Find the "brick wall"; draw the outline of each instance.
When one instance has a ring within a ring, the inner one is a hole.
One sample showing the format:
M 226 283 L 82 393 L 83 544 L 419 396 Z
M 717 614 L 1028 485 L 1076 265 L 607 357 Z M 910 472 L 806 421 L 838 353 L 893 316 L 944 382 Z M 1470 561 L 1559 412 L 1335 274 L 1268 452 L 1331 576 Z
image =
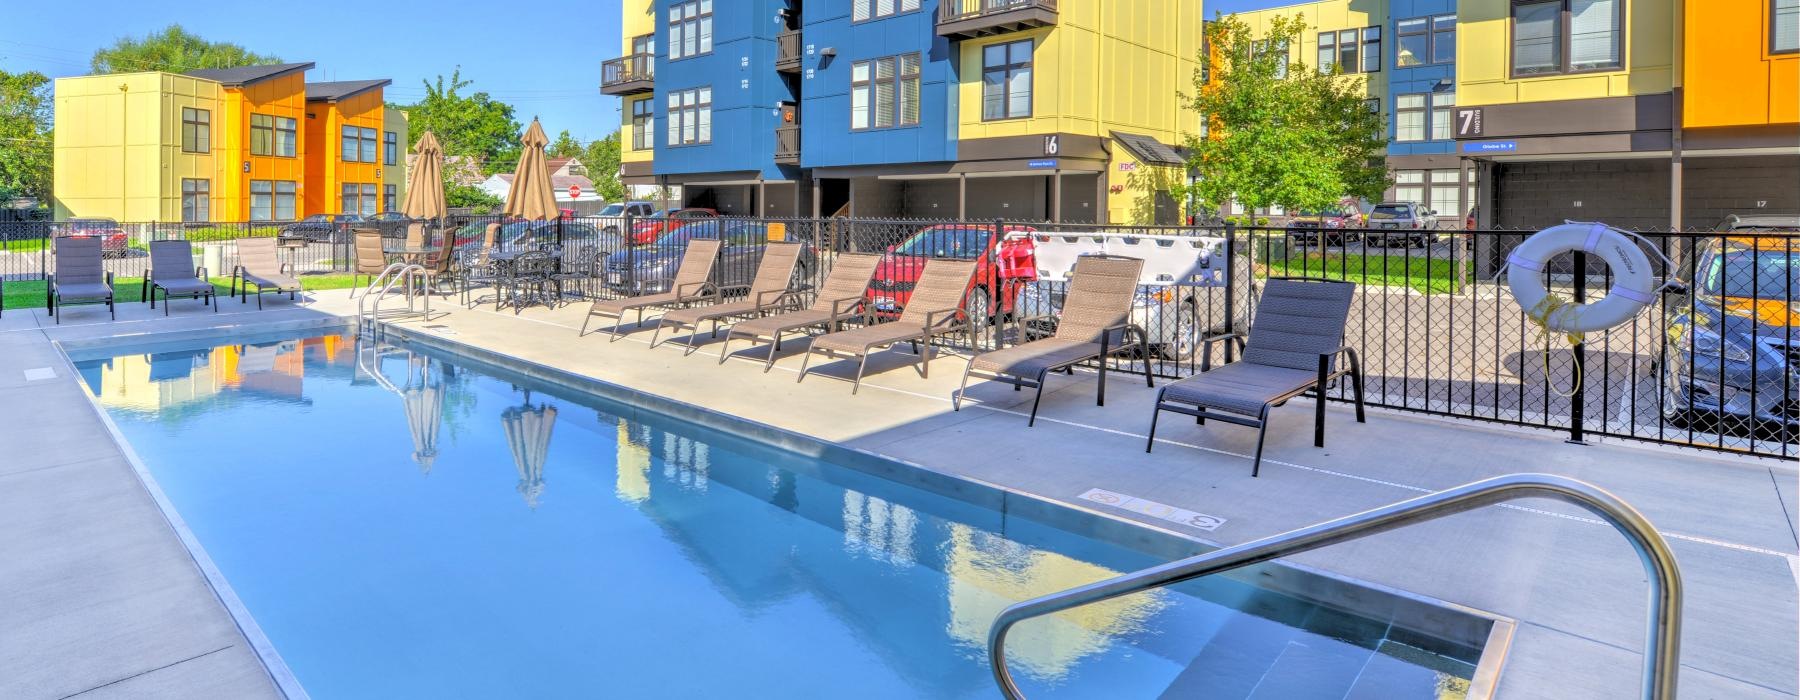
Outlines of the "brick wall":
M 1537 230 L 1561 223 L 1565 220 L 1601 221 L 1624 229 L 1665 229 L 1670 222 L 1669 191 L 1670 165 L 1666 159 L 1634 159 L 1626 160 L 1505 163 L 1497 165 L 1494 185 L 1496 205 L 1493 225 L 1498 228 Z
M 1687 158 L 1684 162 L 1684 227 L 1711 227 L 1730 215 L 1800 215 L 1800 156 L 1750 156 L 1746 157 L 1725 157 Z M 1758 202 L 1763 202 L 1765 206 L 1757 207 Z

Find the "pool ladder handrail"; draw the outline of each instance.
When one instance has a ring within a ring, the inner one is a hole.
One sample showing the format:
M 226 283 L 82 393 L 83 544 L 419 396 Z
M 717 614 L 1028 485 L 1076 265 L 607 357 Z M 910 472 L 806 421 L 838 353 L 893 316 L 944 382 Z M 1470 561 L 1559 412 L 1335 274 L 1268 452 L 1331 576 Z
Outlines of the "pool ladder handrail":
M 406 297 L 408 313 L 414 312 L 413 282 L 416 276 L 423 275 L 426 271 L 423 266 L 415 263 L 397 262 L 390 265 L 365 288 L 358 302 L 358 324 L 372 324 L 379 313 L 381 301 L 399 284 L 402 288 Z M 429 317 L 429 295 L 424 295 L 425 313 Z M 373 307 L 368 306 L 373 295 Z
M 1493 477 L 1299 529 L 1126 574 L 1014 604 L 1000 613 L 989 633 L 989 660 L 997 684 L 1008 699 L 1024 700 L 1006 664 L 1004 642 L 1009 629 L 1024 620 L 1293 555 L 1497 503 L 1530 497 L 1550 498 L 1578 505 L 1604 519 L 1632 543 L 1649 577 L 1649 620 L 1641 681 L 1644 700 L 1673 700 L 1678 670 L 1682 586 L 1678 566 L 1666 541 L 1639 511 L 1607 491 L 1586 482 L 1554 475 L 1525 473 Z

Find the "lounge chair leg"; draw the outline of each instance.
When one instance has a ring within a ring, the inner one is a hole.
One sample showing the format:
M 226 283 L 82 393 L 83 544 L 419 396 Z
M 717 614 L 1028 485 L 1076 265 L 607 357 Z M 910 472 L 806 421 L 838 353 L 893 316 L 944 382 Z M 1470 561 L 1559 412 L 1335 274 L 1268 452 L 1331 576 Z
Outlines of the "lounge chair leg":
M 1257 447 L 1254 454 L 1252 476 L 1254 478 L 1259 476 L 1261 462 L 1263 453 L 1266 434 L 1266 430 L 1268 423 L 1269 408 L 1266 404 L 1261 411 L 1258 429 Z
M 1155 437 L 1159 416 L 1161 409 L 1159 396 L 1156 404 L 1153 408 L 1152 420 L 1147 439 L 1145 450 L 1146 454 L 1151 453 L 1155 441 Z
M 1099 361 L 1099 365 L 1097 384 L 1097 406 L 1104 406 L 1104 401 L 1106 385 L 1107 367 L 1106 357 L 1102 356 Z M 1068 369 L 1072 372 L 1073 367 L 1071 365 Z
M 1035 418 L 1038 412 L 1047 377 L 1048 371 L 1041 371 L 1038 376 L 1037 381 L 1037 385 L 1031 412 L 1028 421 L 1028 427 L 1033 427 L 1035 424 Z
M 972 371 L 972 367 L 975 355 L 971 354 L 967 364 L 958 389 L 952 394 L 953 404 L 953 411 L 960 411 L 960 404 L 966 391 L 967 382 Z
M 798 375 L 796 379 L 796 383 L 800 383 L 803 380 L 807 373 L 811 355 L 813 354 L 810 348 L 803 356 L 803 362 Z M 771 361 L 772 363 L 773 353 L 771 353 Z
M 776 359 L 776 354 L 780 347 L 779 338 L 779 332 L 777 332 L 777 342 L 773 343 L 769 352 L 765 366 L 764 372 L 767 373 L 771 370 Z
M 729 344 L 732 337 L 730 333 L 728 333 L 725 340 L 722 344 L 719 360 L 719 364 L 723 365 L 729 356 L 728 352 Z
M 1315 447 L 1323 447 L 1325 443 L 1324 435 L 1325 427 L 1325 412 L 1326 392 L 1321 384 L 1316 392 L 1315 415 Z
M 860 387 L 860 382 L 866 368 L 866 363 L 869 353 L 866 349 L 859 361 L 859 367 L 853 383 L 853 389 L 852 394 L 856 395 Z
M 593 315 L 590 307 L 590 311 L 584 318 L 583 326 L 578 332 L 578 338 L 586 336 L 588 326 Z
M 165 312 L 165 317 L 169 316 L 169 309 L 172 304 L 165 289 L 164 296 L 164 303 L 163 308 Z M 155 290 L 154 286 L 151 290 L 152 309 L 155 307 L 154 302 Z
M 263 299 L 264 295 L 262 290 L 259 286 L 259 292 L 257 296 L 258 302 L 258 309 L 261 310 L 263 309 Z
M 650 347 L 653 348 L 657 347 L 661 329 L 664 326 L 660 323 L 654 331 Z
M 1353 387 L 1355 394 L 1355 409 L 1356 421 L 1359 423 L 1365 423 L 1363 375 L 1358 367 L 1352 375 L 1353 383 Z
M 927 339 L 923 348 L 923 352 L 921 362 L 922 374 L 922 378 L 929 379 L 929 369 L 933 351 L 932 346 Z

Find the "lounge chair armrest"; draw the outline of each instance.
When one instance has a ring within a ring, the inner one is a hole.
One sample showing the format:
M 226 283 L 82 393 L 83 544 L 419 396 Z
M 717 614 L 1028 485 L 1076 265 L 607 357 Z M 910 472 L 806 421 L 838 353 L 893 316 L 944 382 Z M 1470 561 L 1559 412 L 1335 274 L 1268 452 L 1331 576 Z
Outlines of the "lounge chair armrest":
M 691 283 L 676 285 L 674 290 L 677 295 L 684 298 L 690 296 L 686 290 L 690 288 L 695 290 L 694 296 L 703 296 L 709 289 L 716 295 L 719 289 L 709 281 L 705 282 Z
M 783 300 L 792 294 L 791 290 L 782 289 L 780 290 L 766 290 L 755 293 L 753 300 L 758 310 L 768 307 L 778 306 Z M 770 295 L 774 295 L 774 301 L 765 301 Z
M 866 294 L 829 300 L 832 306 L 832 319 L 836 320 L 849 315 L 848 310 L 866 302 Z M 850 304 L 846 308 L 845 304 Z
M 943 319 L 949 319 L 953 320 L 959 316 L 963 316 L 966 321 L 967 316 L 966 312 L 959 307 L 951 307 L 953 308 L 940 309 L 928 311 L 926 315 L 926 319 L 925 328 L 929 331 L 936 329 L 942 324 Z
M 1200 340 L 1202 353 L 1201 372 L 1209 371 L 1212 363 L 1212 348 L 1214 343 L 1222 341 L 1229 341 L 1235 343 L 1240 352 L 1248 345 L 1245 334 L 1239 331 L 1230 331 L 1201 335 Z

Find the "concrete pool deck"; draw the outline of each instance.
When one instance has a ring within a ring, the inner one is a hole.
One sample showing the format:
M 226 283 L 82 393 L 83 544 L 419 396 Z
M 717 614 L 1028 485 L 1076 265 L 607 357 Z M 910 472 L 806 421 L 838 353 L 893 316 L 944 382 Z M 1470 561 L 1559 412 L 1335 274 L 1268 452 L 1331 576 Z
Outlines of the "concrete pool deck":
M 1668 536 L 1682 567 L 1687 593 L 1681 684 L 1683 697 L 1795 697 L 1800 627 L 1796 603 L 1796 464 L 1611 442 L 1572 447 L 1553 434 L 1374 410 L 1361 426 L 1340 406 L 1328 411 L 1328 448 L 1310 446 L 1310 400 L 1278 409 L 1261 478 L 1248 476 L 1253 430 L 1166 419 L 1154 454 L 1142 452 L 1152 394 L 1137 376 L 1113 375 L 1106 408 L 1093 406 L 1093 374 L 1052 378 L 1037 427 L 1024 427 L 1031 394 L 977 383 L 963 412 L 951 412 L 948 399 L 964 363 L 953 355 L 934 362 L 930 380 L 903 365 L 905 354 L 875 357 L 861 395 L 850 395 L 848 362 L 814 362 L 815 375 L 794 383 L 804 341 L 793 342 L 770 374 L 746 357 L 719 366 L 716 345 L 686 358 L 679 344 L 647 349 L 648 331 L 610 344 L 603 334 L 576 338 L 585 305 L 512 314 L 445 306 L 445 315 L 399 326 L 918 464 L 1230 545 L 1493 475 L 1523 471 L 1549 472 L 1592 481 L 1636 505 Z M 213 314 L 181 303 L 169 321 L 121 306 L 121 324 L 104 323 L 100 312 L 70 314 L 62 329 L 40 330 L 38 316 L 13 310 L 0 320 L 0 393 L 6 393 L 9 458 L 0 469 L 0 526 L 11 534 L 0 548 L 0 595 L 36 603 L 0 610 L 6 628 L 54 631 L 0 638 L 0 696 L 145 695 L 159 689 L 189 696 L 262 697 L 276 692 L 237 629 L 133 474 L 50 342 L 137 333 L 322 321 L 355 310 L 343 292 L 321 294 L 309 309 L 272 302 L 270 310 Z M 1635 697 L 1644 627 L 1644 577 L 1634 552 L 1610 529 L 1572 506 L 1528 501 L 1476 511 L 1297 557 L 1298 563 L 1514 618 L 1520 622 L 1498 683 L 1503 697 Z M 1079 499 L 1096 487 L 1222 518 L 1217 530 L 1203 531 Z M 105 593 L 68 584 L 135 560 L 155 560 L 159 578 L 132 573 Z M 120 491 L 132 507 L 98 506 L 84 488 Z M 25 369 L 58 367 L 56 378 L 24 381 Z M 131 646 L 114 640 L 130 629 L 155 629 Z M 65 454 L 114 466 L 81 470 Z M 87 613 L 97 600 L 121 601 L 103 613 Z M 109 541 L 130 532 L 145 535 L 128 543 Z M 37 467 L 14 467 L 20 458 L 43 461 Z

